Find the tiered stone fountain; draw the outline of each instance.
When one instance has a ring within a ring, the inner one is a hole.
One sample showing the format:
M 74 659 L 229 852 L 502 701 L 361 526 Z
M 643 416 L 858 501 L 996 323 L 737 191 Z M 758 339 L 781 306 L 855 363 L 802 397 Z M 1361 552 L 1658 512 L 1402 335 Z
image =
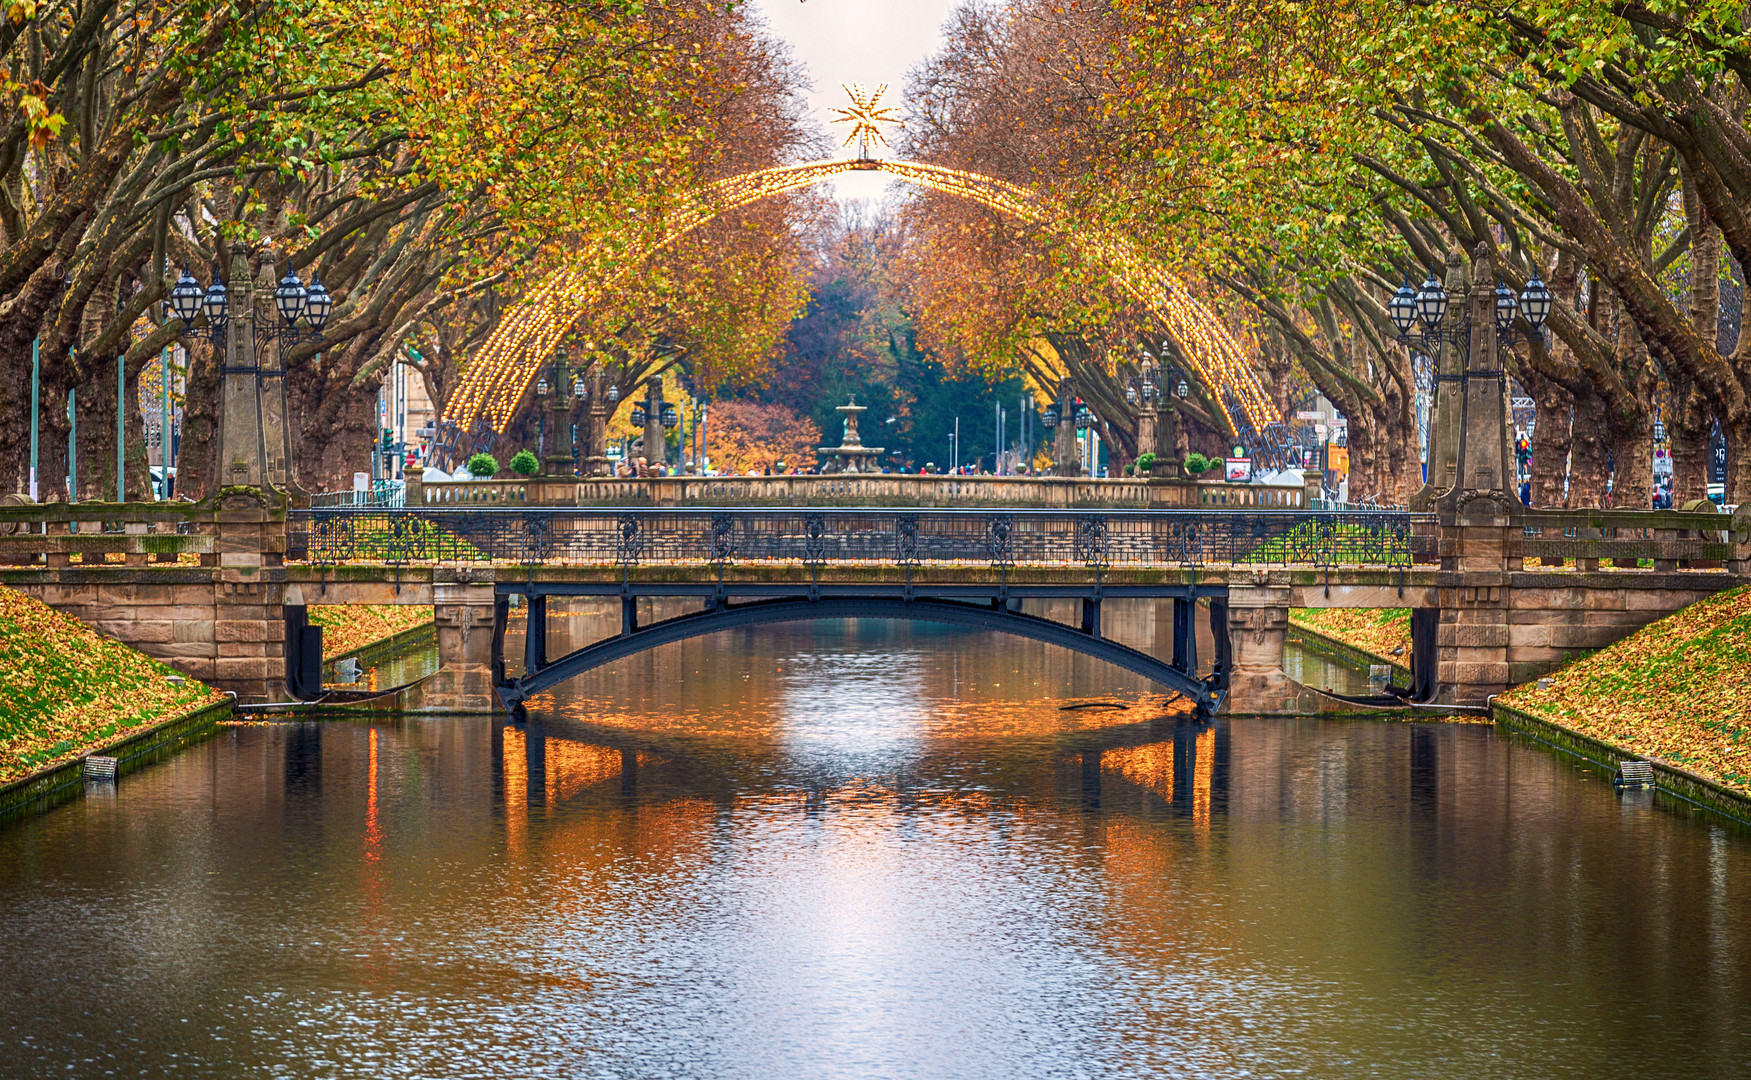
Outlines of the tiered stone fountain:
M 884 452 L 884 448 L 864 447 L 861 443 L 858 430 L 858 417 L 867 407 L 857 405 L 853 395 L 846 404 L 835 409 L 844 416 L 842 444 L 836 447 L 819 447 L 819 452 L 828 458 L 822 470 L 829 473 L 867 473 L 880 471 L 875 460 Z

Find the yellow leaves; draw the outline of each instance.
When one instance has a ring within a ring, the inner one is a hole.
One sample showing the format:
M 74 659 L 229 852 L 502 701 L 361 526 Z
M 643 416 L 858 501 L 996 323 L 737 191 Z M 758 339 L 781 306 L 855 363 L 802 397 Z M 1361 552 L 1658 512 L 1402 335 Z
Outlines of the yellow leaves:
M 39 6 L 35 0 L 14 0 L 8 5 L 7 13 L 10 20 L 15 24 L 21 24 L 30 19 L 34 18 Z
M 30 85 L 20 99 L 20 109 L 23 114 L 31 146 L 38 151 L 46 148 L 47 144 L 58 136 L 66 121 L 62 113 L 49 111 L 46 101 L 49 90 L 43 82 L 37 81 Z
M 1751 588 L 1740 587 L 1699 602 L 1555 673 L 1549 690 L 1528 683 L 1505 696 L 1507 703 L 1642 755 L 1674 764 L 1751 794 L 1751 665 L 1743 659 L 1751 653 Z
M 391 637 L 398 633 L 433 621 L 433 609 L 407 605 L 328 605 L 309 607 L 309 622 L 323 628 L 323 652 L 325 661 Z
M 121 643 L 103 637 L 80 622 L 19 593 L 0 586 L 0 783 L 42 766 L 71 757 L 91 747 L 219 697 L 217 692 L 192 680 L 169 681 L 175 671 Z
M 1309 628 L 1375 655 L 1409 666 L 1410 634 L 1410 609 L 1292 609 L 1291 623 Z

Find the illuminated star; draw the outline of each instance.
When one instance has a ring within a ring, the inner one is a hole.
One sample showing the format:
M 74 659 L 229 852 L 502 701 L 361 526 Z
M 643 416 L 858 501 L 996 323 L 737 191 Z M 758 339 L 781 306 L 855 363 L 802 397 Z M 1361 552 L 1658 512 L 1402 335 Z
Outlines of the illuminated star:
M 852 128 L 843 145 L 849 146 L 854 140 L 859 141 L 860 157 L 865 155 L 868 139 L 884 147 L 890 146 L 882 133 L 882 127 L 902 124 L 893 107 L 883 107 L 878 104 L 887 87 L 879 84 L 873 93 L 868 93 L 861 83 L 841 86 L 852 102 L 851 108 L 838 108 L 831 110 L 836 115 L 831 122 L 837 124 L 851 123 Z

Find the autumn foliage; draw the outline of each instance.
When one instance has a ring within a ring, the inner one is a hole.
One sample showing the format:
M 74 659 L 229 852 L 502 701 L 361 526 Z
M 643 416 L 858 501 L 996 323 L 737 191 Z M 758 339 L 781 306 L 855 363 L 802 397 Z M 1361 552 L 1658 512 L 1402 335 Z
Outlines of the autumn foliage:
M 714 403 L 711 408 L 708 429 L 707 455 L 714 470 L 727 474 L 745 474 L 752 470 L 763 472 L 781 459 L 788 468 L 807 468 L 816 462 L 816 447 L 823 445 L 821 432 L 813 421 L 780 404 L 760 404 L 732 400 Z
M 181 677 L 174 669 L 129 647 L 102 636 L 78 621 L 18 592 L 0 586 L 0 783 L 15 779 L 35 769 L 72 758 L 101 745 L 205 703 L 221 700 L 222 694 L 198 682 Z
M 1751 587 L 1742 586 L 1697 603 L 1652 624 L 1619 643 L 1577 661 L 1555 674 L 1548 690 L 1529 683 L 1505 695 L 1506 703 L 1645 757 L 1675 765 L 1751 795 L 1751 664 Z

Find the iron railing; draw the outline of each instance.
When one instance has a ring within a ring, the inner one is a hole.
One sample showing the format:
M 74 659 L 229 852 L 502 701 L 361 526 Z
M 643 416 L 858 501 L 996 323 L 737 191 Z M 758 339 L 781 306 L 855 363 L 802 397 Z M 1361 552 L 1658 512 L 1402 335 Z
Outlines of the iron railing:
M 308 496 L 309 507 L 323 509 L 345 507 L 374 507 L 399 508 L 405 505 L 406 486 L 403 480 L 374 480 L 368 490 L 353 490 L 334 492 L 313 493 Z
M 288 559 L 317 565 L 490 563 L 608 565 L 765 563 L 913 565 L 1048 566 L 1182 568 L 1224 564 L 1405 567 L 1435 559 L 1434 517 L 1395 510 L 1369 512 L 1018 511 L 767 509 L 603 509 L 597 508 L 411 509 L 331 508 L 292 511 L 288 520 Z

